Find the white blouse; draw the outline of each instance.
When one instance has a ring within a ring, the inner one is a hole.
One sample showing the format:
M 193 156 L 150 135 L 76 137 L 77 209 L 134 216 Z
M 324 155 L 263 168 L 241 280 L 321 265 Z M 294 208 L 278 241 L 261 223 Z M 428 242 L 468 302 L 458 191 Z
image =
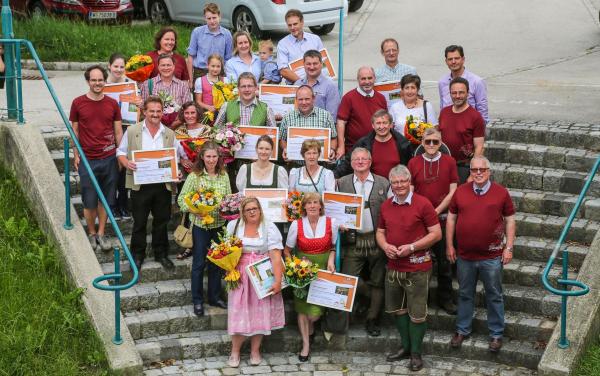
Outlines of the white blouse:
M 250 253 L 265 254 L 272 250 L 283 250 L 282 238 L 281 234 L 276 226 L 271 221 L 262 222 L 258 229 L 259 236 L 254 238 L 244 236 L 245 225 L 244 221 L 240 219 L 236 234 L 235 235 L 242 240 L 243 248 L 242 253 Z M 227 225 L 227 234 L 233 234 L 237 220 L 232 220 Z
M 423 106 L 410 109 L 406 107 L 403 101 L 399 100 L 391 106 L 390 110 L 390 114 L 392 115 L 394 123 L 394 129 L 403 135 L 406 119 L 410 114 L 416 119 L 421 121 L 425 121 L 424 116 Z M 428 100 L 426 104 L 427 108 L 427 119 L 430 124 L 434 125 L 438 125 L 438 118 L 436 113 L 433 107 Z
M 325 236 L 326 226 L 326 216 L 320 216 L 316 227 L 316 231 L 314 234 L 307 217 L 302 217 L 303 224 L 304 236 L 310 239 L 317 238 L 321 238 Z M 291 248 L 295 247 L 297 243 L 298 231 L 298 221 L 293 221 L 290 226 L 288 232 L 286 244 L 287 247 Z M 332 237 L 332 244 L 335 245 L 337 241 L 339 225 L 335 219 L 331 217 Z
M 236 178 L 236 184 L 238 191 L 242 192 L 246 188 L 248 184 L 247 179 L 247 169 L 250 164 L 243 164 L 239 169 Z M 256 178 L 251 172 L 251 185 L 259 185 L 270 186 L 273 182 L 273 168 L 275 168 L 275 164 L 271 164 L 271 169 L 265 178 L 261 180 Z M 279 165 L 278 172 L 278 181 L 277 188 L 286 189 L 288 188 L 288 179 L 287 172 L 285 168 Z
M 289 180 L 289 189 L 304 192 L 316 192 L 315 188 L 310 178 L 306 173 L 306 169 L 304 166 L 299 168 L 294 168 L 290 171 Z M 332 171 L 321 166 L 320 166 L 315 177 L 313 177 L 314 182 L 318 189 L 319 194 L 325 191 L 336 191 L 336 184 L 334 174 Z

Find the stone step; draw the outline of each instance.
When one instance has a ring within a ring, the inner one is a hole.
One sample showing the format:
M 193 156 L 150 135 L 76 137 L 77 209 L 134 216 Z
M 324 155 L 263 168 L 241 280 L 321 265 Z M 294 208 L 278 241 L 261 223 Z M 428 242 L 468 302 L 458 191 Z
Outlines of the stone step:
M 530 121 L 520 121 L 508 119 L 499 119 L 489 123 L 487 127 L 488 139 L 499 141 L 554 146 L 570 148 L 584 149 L 596 151 L 600 151 L 600 124 L 588 124 L 564 122 L 560 121 L 554 123 Z
M 49 151 L 53 151 L 58 150 L 63 151 L 63 141 L 64 137 L 70 138 L 69 133 L 64 126 L 48 127 L 44 127 L 40 128 L 41 133 L 45 143 Z
M 522 189 L 510 188 L 509 191 L 517 211 L 529 213 L 553 215 L 555 216 L 568 217 L 575 206 L 579 195 L 565 193 L 541 191 L 530 189 Z M 600 220 L 600 199 L 591 197 L 585 197 L 576 215 L 577 218 L 583 218 L 597 221 Z
M 587 179 L 588 173 L 558 169 L 535 167 L 525 165 L 502 163 L 492 163 L 492 176 L 493 180 L 509 188 L 523 189 L 533 189 L 548 192 L 558 192 L 579 195 Z M 600 198 L 600 176 L 595 176 L 588 192 L 588 197 Z
M 518 212 L 515 215 L 517 236 L 540 237 L 553 239 L 557 239 L 562 231 L 567 221 L 566 217 Z M 600 228 L 600 223 L 586 219 L 577 218 L 573 221 L 569 232 L 566 239 L 567 241 L 576 242 L 582 244 L 590 244 Z
M 580 149 L 540 145 L 508 141 L 490 140 L 486 140 L 485 149 L 485 156 L 493 162 L 518 164 L 539 167 L 570 170 L 569 171 L 589 172 L 593 166 L 598 156 L 596 152 Z
M 129 312 L 125 314 L 125 320 L 134 339 L 148 338 L 192 331 L 217 330 L 227 330 L 227 311 L 206 305 L 205 316 L 197 317 L 193 312 L 192 304 L 184 306 L 161 308 L 153 310 Z M 506 311 L 505 316 L 505 336 L 516 339 L 534 339 L 540 341 L 548 341 L 557 322 L 543 316 L 531 315 L 520 312 Z M 444 310 L 429 306 L 428 311 L 428 328 L 436 330 L 443 330 L 452 331 L 455 326 L 456 316 L 447 314 Z M 483 334 L 487 333 L 487 313 L 485 308 L 476 308 L 473 323 L 474 332 Z M 286 326 L 296 327 L 296 315 L 290 300 L 286 306 Z M 391 315 L 385 314 L 382 320 L 382 331 L 396 331 Z M 351 320 L 352 324 L 358 327 L 364 324 L 364 320 L 353 315 Z
M 64 173 L 64 151 L 62 148 L 59 150 L 50 150 L 50 153 L 53 161 L 58 170 L 60 174 Z M 70 167 L 70 171 L 71 171 L 75 172 L 73 162 L 74 164 L 73 154 L 72 150 L 70 150 L 69 157 Z
M 191 282 L 189 278 L 185 279 L 140 283 L 121 293 L 122 305 L 122 312 L 128 312 L 182 306 L 191 304 Z M 560 308 L 560 298 L 538 287 L 523 286 L 504 283 L 505 309 L 538 315 L 549 316 L 557 316 Z M 479 282 L 476 289 L 476 304 L 479 308 L 484 306 L 483 285 Z M 430 283 L 430 301 L 436 296 L 437 284 L 434 278 Z M 458 289 L 457 281 L 453 281 L 454 289 Z
M 515 240 L 514 251 L 513 250 L 514 257 L 523 260 L 528 260 L 546 263 L 550 256 L 556 243 L 556 239 L 543 238 L 536 236 L 517 236 Z M 575 243 L 567 243 L 562 248 L 563 250 L 566 246 L 569 250 L 569 265 L 577 269 L 581 266 L 585 258 L 589 251 L 589 247 L 580 245 Z M 560 263 L 562 259 L 562 252 L 559 252 L 557 259 L 557 263 Z
M 144 369 L 144 376 L 158 376 L 167 374 L 188 375 L 225 375 L 250 374 L 304 376 L 316 375 L 323 376 L 378 376 L 393 375 L 397 376 L 413 374 L 408 367 L 409 359 L 393 363 L 387 362 L 385 353 L 372 353 L 340 351 L 311 352 L 311 360 L 307 363 L 300 363 L 297 358 L 297 354 L 285 352 L 267 353 L 262 354 L 263 360 L 259 366 L 250 366 L 248 352 L 243 353 L 239 370 L 227 367 L 228 356 L 223 356 L 204 358 L 179 360 L 152 364 Z M 480 375 L 497 376 L 518 375 L 523 376 L 538 374 L 534 370 L 521 367 L 516 367 L 488 361 L 463 359 L 452 356 L 442 356 L 423 354 L 424 369 L 417 374 L 462 376 L 471 375 Z
M 449 331 L 429 330 L 425 335 L 423 350 L 425 354 L 435 354 L 439 356 L 454 356 L 466 359 L 492 361 L 517 367 L 536 368 L 543 352 L 534 341 L 505 338 L 502 350 L 496 354 L 491 354 L 488 350 L 488 336 L 476 334 L 464 341 L 461 349 L 450 349 L 449 342 L 453 332 Z M 178 360 L 187 359 L 193 359 L 229 355 L 231 347 L 230 339 L 225 330 L 190 332 L 149 338 L 136 341 L 136 346 L 145 364 L 172 359 Z M 344 341 L 334 341 L 328 344 L 322 336 L 317 337 L 312 347 L 314 351 L 332 350 L 345 351 L 352 351 L 383 354 L 399 347 L 399 340 L 395 330 L 388 332 L 384 331 L 380 337 L 368 337 L 363 328 L 351 327 Z M 273 332 L 273 334 L 264 338 L 262 347 L 263 353 L 280 352 L 288 352 L 294 355 L 298 350 L 302 341 L 295 328 L 285 328 Z
M 164 268 L 161 264 L 149 258 L 146 259 L 142 265 L 141 272 L 139 276 L 138 283 L 150 283 L 160 281 L 176 280 L 190 278 L 191 272 L 192 259 L 191 257 L 184 260 L 178 260 L 174 257 L 170 257 L 175 267 L 173 270 L 169 271 Z M 123 275 L 123 281 L 129 281 L 132 276 L 131 267 L 128 261 L 123 261 L 119 263 L 121 271 Z M 101 264 L 102 269 L 105 274 L 110 274 L 114 272 L 114 262 L 109 262 Z

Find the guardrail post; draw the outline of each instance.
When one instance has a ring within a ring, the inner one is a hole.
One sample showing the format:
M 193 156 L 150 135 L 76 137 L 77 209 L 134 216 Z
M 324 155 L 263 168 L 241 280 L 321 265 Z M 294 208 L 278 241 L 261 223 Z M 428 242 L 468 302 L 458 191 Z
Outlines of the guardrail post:
M 564 349 L 569 347 L 570 343 L 566 336 L 567 314 L 567 303 L 568 295 L 561 295 L 561 324 L 560 339 L 558 345 L 559 348 Z M 563 251 L 562 260 L 562 268 L 563 280 L 568 280 L 568 250 L 566 247 Z M 563 289 L 566 290 L 568 289 L 568 285 L 563 285 Z
M 15 44 L 15 59 L 17 63 L 16 66 L 16 82 L 17 88 L 16 86 L 17 94 L 16 92 L 17 105 L 16 109 L 17 113 L 17 124 L 24 124 L 23 106 L 22 85 L 21 57 L 21 43 Z
M 342 3 L 339 15 L 340 15 L 339 28 L 339 40 L 338 45 L 339 43 L 338 54 L 338 89 L 340 97 L 342 96 L 343 92 L 343 55 L 344 57 L 343 48 L 343 44 L 344 22 L 344 1 L 342 0 Z
M 114 290 L 115 308 L 115 335 L 112 341 L 115 345 L 119 345 L 123 343 L 120 331 L 120 290 Z M 120 276 L 115 278 L 115 283 L 119 284 L 121 278 L 120 275 L 120 252 L 119 247 L 114 247 L 114 274 Z
M 69 138 L 65 137 L 63 140 L 64 146 L 64 159 L 65 189 L 65 222 L 63 226 L 65 230 L 70 230 L 74 227 L 71 222 L 71 218 L 70 183 L 70 167 L 69 144 Z
M 15 43 L 10 43 L 5 46 L 4 56 L 5 68 L 5 82 L 7 102 L 7 113 L 9 121 L 17 119 L 16 103 L 17 99 L 15 72 L 15 54 L 14 56 L 15 47 Z M 8 0 L 3 0 L 1 14 L 3 39 L 14 39 L 12 16 L 12 12 L 10 8 Z

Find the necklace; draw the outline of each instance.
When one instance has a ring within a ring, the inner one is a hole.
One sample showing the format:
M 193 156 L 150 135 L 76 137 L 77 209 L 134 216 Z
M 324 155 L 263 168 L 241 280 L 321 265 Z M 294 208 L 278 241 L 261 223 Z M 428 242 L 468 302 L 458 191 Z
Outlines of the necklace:
M 415 103 L 409 104 L 405 103 L 405 107 L 408 109 L 413 109 L 417 106 L 418 102 L 418 101 L 413 102 Z

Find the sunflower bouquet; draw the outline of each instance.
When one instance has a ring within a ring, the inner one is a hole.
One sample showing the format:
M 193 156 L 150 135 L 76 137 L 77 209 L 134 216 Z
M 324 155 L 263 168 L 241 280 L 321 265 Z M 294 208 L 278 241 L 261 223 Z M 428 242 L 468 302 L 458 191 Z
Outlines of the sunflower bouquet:
M 221 195 L 215 192 L 214 188 L 206 188 L 202 187 L 197 191 L 188 192 L 184 197 L 184 201 L 188 207 L 190 212 L 202 216 L 201 227 L 205 227 L 213 223 L 216 219 L 209 214 L 218 207 L 221 199 Z
M 125 66 L 125 72 L 126 76 L 135 81 L 140 82 L 146 81 L 150 76 L 154 68 L 154 64 L 151 57 L 147 55 L 133 55 L 127 62 Z
M 218 234 L 219 243 L 212 241 L 207 254 L 207 259 L 222 269 L 226 271 L 224 278 L 226 282 L 226 290 L 229 291 L 236 289 L 239 285 L 240 273 L 236 268 L 239 262 L 242 252 L 242 240 L 233 235 L 225 234 Z
M 319 268 L 319 265 L 306 259 L 301 259 L 295 256 L 285 258 L 285 269 L 284 276 L 286 283 L 294 288 L 294 294 L 298 299 L 303 299 L 307 296 L 308 292 L 306 288 L 312 281 L 316 279 Z
M 434 127 L 431 123 L 423 122 L 417 117 L 413 117 L 413 115 L 409 115 L 406 119 L 404 130 L 404 135 L 412 144 L 417 145 L 421 144 L 422 137 L 426 129 Z
M 218 111 L 224 103 L 230 101 L 234 100 L 238 98 L 238 91 L 237 86 L 234 80 L 229 80 L 228 84 L 222 81 L 217 82 L 212 86 L 213 105 Z
M 292 222 L 302 217 L 302 200 L 304 196 L 303 192 L 296 191 L 292 191 L 288 193 L 288 197 L 286 203 L 286 211 L 288 222 Z

